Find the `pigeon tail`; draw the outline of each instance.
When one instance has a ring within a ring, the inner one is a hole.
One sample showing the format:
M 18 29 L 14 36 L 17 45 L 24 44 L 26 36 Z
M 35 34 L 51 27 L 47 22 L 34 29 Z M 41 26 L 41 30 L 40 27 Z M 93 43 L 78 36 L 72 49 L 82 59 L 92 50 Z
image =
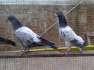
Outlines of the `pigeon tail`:
M 88 45 L 88 41 L 87 36 L 88 35 L 84 34 L 84 38 L 85 42 L 84 41 L 84 46 L 87 46 Z
M 7 39 L 6 42 L 6 44 L 9 44 L 13 46 L 16 46 L 16 43 L 14 41 L 10 40 Z
M 40 40 L 47 45 L 48 45 L 52 48 L 57 49 L 57 46 L 56 48 L 55 43 L 49 41 L 41 37 L 38 39 L 42 39 Z
M 8 39 L 6 39 L 2 37 L 0 37 L 0 44 L 9 44 L 15 46 L 16 46 L 16 43 L 15 42 Z

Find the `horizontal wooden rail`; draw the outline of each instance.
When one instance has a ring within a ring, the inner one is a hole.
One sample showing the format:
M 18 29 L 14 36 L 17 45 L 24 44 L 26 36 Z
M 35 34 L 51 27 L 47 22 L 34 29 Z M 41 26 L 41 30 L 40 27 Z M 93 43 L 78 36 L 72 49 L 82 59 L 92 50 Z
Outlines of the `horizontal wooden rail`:
M 28 51 L 32 52 L 36 52 L 47 51 L 66 51 L 67 49 L 67 47 L 59 47 L 57 50 L 52 48 L 33 48 Z M 83 49 L 85 51 L 94 50 L 94 45 L 90 45 L 88 46 Z M 77 51 L 78 53 L 79 49 L 80 48 L 75 47 L 71 47 L 71 51 Z M 24 50 L 18 50 L 16 51 L 5 51 L 6 52 L 20 52 Z M 1 51 L 1 52 L 5 52 L 3 51 Z
M 75 47 L 72 47 L 71 49 L 72 53 L 68 54 L 67 55 L 62 52 L 66 51 L 67 47 L 61 47 L 57 49 L 59 50 L 56 50 L 52 48 L 44 48 L 36 49 L 32 48 L 29 53 L 25 54 L 27 55 L 22 56 L 20 55 L 24 52 L 21 52 L 24 50 L 10 51 L 0 51 L 0 58 L 21 58 L 34 57 L 67 57 L 65 56 L 69 57 L 73 57 L 77 56 L 75 57 L 82 56 L 94 56 L 94 45 L 90 45 L 84 48 L 84 52 L 82 53 L 83 54 L 79 53 L 79 48 Z M 52 51 L 52 53 L 49 52 Z M 47 51 L 47 52 L 46 53 L 46 51 Z M 58 51 L 59 51 L 59 52 L 58 53 Z

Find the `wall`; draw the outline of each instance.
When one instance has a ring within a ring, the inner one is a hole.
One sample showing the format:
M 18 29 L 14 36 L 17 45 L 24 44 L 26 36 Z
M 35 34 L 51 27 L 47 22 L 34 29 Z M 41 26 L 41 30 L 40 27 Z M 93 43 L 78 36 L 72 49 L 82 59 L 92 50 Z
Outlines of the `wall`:
M 65 13 L 70 10 L 73 6 L 74 5 L 1 5 L 0 8 L 0 35 L 4 37 L 8 38 L 12 40 L 15 40 L 14 33 L 10 24 L 7 20 L 7 16 L 12 14 L 13 15 L 14 15 L 25 25 L 29 27 L 37 33 L 37 34 L 42 35 L 43 33 L 44 32 L 53 24 L 58 22 L 56 17 L 55 14 L 56 11 L 59 10 L 63 11 Z M 93 31 L 94 29 L 93 24 L 94 26 L 93 21 L 93 13 L 94 15 L 93 11 L 94 11 L 92 8 L 94 7 L 91 8 L 87 6 L 83 5 L 82 5 L 80 6 L 79 6 L 75 9 L 69 14 L 66 17 L 69 24 L 76 32 L 78 34 L 83 36 L 83 34 L 89 31 Z M 60 39 L 58 33 L 58 25 L 56 24 L 55 26 L 51 28 L 48 32 L 43 35 L 43 37 L 56 43 L 57 46 L 59 47 L 64 45 L 62 41 Z M 5 45 L 2 47 L 0 47 L 1 51 L 2 50 L 14 50 L 10 48 L 12 47 L 6 45 L 6 49 L 5 49 Z M 92 29 L 91 27 L 92 25 Z

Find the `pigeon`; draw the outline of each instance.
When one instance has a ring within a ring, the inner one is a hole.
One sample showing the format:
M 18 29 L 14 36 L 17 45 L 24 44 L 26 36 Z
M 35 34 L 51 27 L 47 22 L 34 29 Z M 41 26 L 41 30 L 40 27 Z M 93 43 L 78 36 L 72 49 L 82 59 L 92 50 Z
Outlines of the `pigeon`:
M 9 17 L 8 15 L 8 20 L 9 20 L 12 26 L 15 33 L 16 38 L 17 38 L 22 45 L 23 46 L 23 50 L 27 52 L 27 50 L 28 52 L 30 48 L 38 46 L 46 46 L 46 45 L 50 47 L 51 48 L 56 49 L 58 48 L 54 45 L 56 44 L 43 38 L 34 32 L 33 30 L 26 26 L 21 23 L 15 16 L 11 15 Z
M 0 44 L 7 44 L 11 45 L 15 47 L 16 45 L 17 44 L 13 41 L 9 39 L 2 37 L 0 37 Z
M 60 22 L 58 22 L 59 24 L 59 28 L 60 36 L 64 41 L 69 43 L 79 48 L 80 52 L 82 52 L 84 47 L 87 46 L 87 40 L 82 38 L 82 37 L 76 34 L 75 32 L 68 24 L 63 13 L 63 12 L 60 11 L 56 13 L 58 21 Z M 67 51 L 67 53 L 70 52 L 71 48 L 71 46 L 68 46 Z M 85 36 L 85 38 L 86 38 L 86 37 Z

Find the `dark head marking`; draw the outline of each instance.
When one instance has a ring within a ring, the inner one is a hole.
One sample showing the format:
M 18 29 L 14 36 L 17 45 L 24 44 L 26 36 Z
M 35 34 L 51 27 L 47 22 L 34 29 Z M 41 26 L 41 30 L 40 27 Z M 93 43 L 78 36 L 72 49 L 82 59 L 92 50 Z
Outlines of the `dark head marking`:
M 12 23 L 13 27 L 15 30 L 23 26 L 19 20 L 14 16 L 10 15 L 12 16 L 8 16 L 8 20 Z
M 66 27 L 67 26 L 67 22 L 63 13 L 62 12 L 58 12 L 56 13 L 59 21 L 59 26 L 62 27 Z

